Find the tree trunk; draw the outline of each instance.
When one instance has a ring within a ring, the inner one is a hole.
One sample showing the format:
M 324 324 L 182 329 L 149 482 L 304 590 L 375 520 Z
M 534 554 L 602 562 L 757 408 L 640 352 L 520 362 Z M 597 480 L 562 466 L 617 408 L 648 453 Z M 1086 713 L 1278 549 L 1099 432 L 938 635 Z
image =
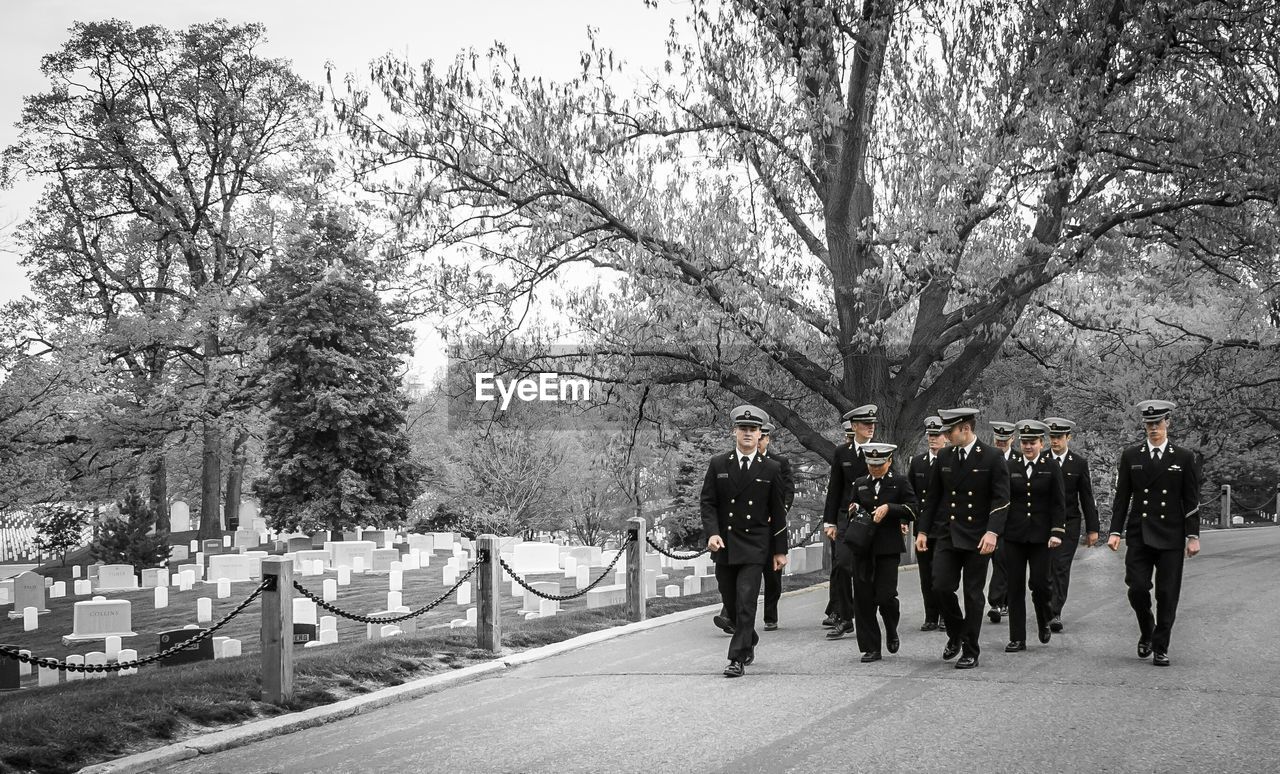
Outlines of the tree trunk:
M 198 538 L 202 540 L 220 537 L 222 532 L 220 499 L 221 477 L 221 451 L 222 431 L 215 422 L 207 421 L 203 423 L 201 507 Z
M 228 530 L 236 530 L 239 526 L 239 508 L 241 500 L 244 468 L 246 463 L 245 446 L 249 436 L 245 430 L 239 430 L 236 435 L 232 445 L 231 466 L 227 477 L 226 492 L 224 507 L 224 522 Z
M 153 462 L 151 474 L 149 501 L 155 515 L 155 528 L 157 533 L 166 533 L 170 531 L 171 526 L 167 490 L 167 463 L 164 451 L 160 450 Z

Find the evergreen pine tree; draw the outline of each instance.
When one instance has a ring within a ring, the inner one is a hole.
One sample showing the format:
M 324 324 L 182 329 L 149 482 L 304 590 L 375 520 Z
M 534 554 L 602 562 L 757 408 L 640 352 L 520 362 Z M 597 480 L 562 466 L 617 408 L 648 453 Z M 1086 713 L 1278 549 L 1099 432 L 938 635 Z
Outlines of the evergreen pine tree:
M 90 553 L 94 560 L 112 564 L 130 564 L 136 569 L 150 568 L 162 565 L 169 557 L 168 533 L 163 531 L 147 534 L 156 525 L 155 513 L 147 501 L 135 489 L 131 489 L 119 504 L 120 517 L 106 519 L 100 524 L 97 539 L 91 546 Z
M 401 357 L 411 352 L 412 334 L 397 325 L 371 286 L 377 267 L 359 250 L 355 234 L 339 213 L 328 212 L 315 216 L 284 257 L 274 261 L 263 282 L 264 298 L 254 314 L 266 328 L 268 351 L 264 362 L 268 424 L 264 456 L 265 473 L 255 484 L 264 517 L 278 530 L 332 529 L 335 538 L 358 525 L 382 526 L 402 521 L 420 491 L 421 468 L 412 460 L 406 429 L 407 402 L 400 389 Z

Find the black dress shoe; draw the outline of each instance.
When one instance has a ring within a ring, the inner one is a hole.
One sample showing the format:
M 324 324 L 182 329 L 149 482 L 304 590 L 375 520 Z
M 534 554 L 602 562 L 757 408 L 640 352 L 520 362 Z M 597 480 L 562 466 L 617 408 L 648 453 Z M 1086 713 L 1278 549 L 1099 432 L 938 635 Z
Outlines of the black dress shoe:
M 959 641 L 955 640 L 948 640 L 943 652 L 942 655 L 943 660 L 949 660 L 957 655 L 961 649 L 961 645 Z
M 1005 647 L 1005 652 L 1011 653 L 1013 652 L 1026 651 L 1026 645 L 1025 641 L 1010 641 Z
M 734 634 L 736 629 L 735 625 L 727 618 L 723 616 L 717 615 L 713 617 L 713 624 L 728 634 Z
M 1001 620 L 1001 613 L 999 609 L 993 606 L 988 612 L 988 617 L 991 622 L 998 624 Z
M 897 653 L 900 647 L 900 640 L 896 635 L 891 637 L 886 637 L 886 647 L 890 654 Z
M 881 660 L 882 656 L 880 651 L 870 651 L 863 653 L 860 660 L 862 663 L 866 663 Z
M 828 615 L 821 621 L 821 626 L 825 628 L 831 628 L 837 625 L 840 619 L 834 615 Z
M 843 621 L 839 621 L 834 628 L 827 632 L 826 637 L 832 640 L 843 638 L 847 634 L 854 632 L 854 626 L 852 622 Z
M 1152 647 L 1150 641 L 1139 639 L 1137 646 L 1137 655 L 1140 659 L 1144 659 L 1152 654 Z
M 742 663 L 744 667 L 751 665 L 754 661 L 754 654 L 752 654 L 743 659 Z
M 774 631 L 779 628 L 777 622 L 765 622 L 763 627 L 765 631 Z
M 964 655 L 956 662 L 955 667 L 957 669 L 971 669 L 979 665 L 978 656 Z
M 938 623 L 938 630 L 943 632 L 947 632 L 947 626 L 944 620 Z
M 926 621 L 925 623 L 920 626 L 920 631 L 932 631 L 936 630 L 940 627 L 937 622 Z
M 745 674 L 744 663 L 740 661 L 730 661 L 723 673 L 724 676 L 730 678 L 740 677 Z
M 1038 630 L 1038 635 L 1039 641 L 1043 644 L 1049 643 L 1051 639 L 1051 629 L 1047 626 L 1041 626 Z
M 1164 667 L 1170 666 L 1171 662 L 1167 655 L 1162 652 L 1154 652 L 1153 659 L 1153 665 Z
M 1060 616 L 1056 616 L 1049 622 L 1049 627 L 1053 633 L 1060 633 L 1063 631 L 1064 627 L 1062 622 Z

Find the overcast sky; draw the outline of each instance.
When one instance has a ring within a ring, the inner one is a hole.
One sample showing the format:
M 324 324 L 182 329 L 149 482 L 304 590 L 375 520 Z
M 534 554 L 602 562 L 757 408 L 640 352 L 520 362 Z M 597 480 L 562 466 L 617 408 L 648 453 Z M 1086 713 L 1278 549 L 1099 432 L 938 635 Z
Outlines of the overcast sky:
M 156 24 L 177 28 L 223 16 L 233 22 L 265 23 L 270 41 L 265 53 L 291 59 L 298 74 L 317 82 L 323 81 L 325 61 L 332 61 L 339 72 L 364 73 L 368 61 L 390 51 L 417 61 L 432 59 L 450 60 L 463 47 L 486 48 L 497 39 L 507 44 L 528 74 L 538 73 L 555 80 L 571 76 L 578 66 L 578 54 L 586 45 L 587 26 L 599 28 L 601 41 L 634 65 L 654 70 L 662 61 L 669 18 L 684 18 L 687 9 L 681 0 L 663 0 L 658 9 L 645 8 L 642 0 L 480 0 L 473 3 L 435 0 L 219 0 L 215 3 L 194 3 L 187 0 L 0 0 L 0 148 L 13 143 L 24 96 L 48 88 L 39 71 L 40 58 L 62 46 L 74 21 L 117 17 L 137 25 Z M 0 275 L 0 303 L 21 296 L 27 288 L 10 236 L 13 225 L 25 218 L 38 193 L 37 185 L 23 184 L 0 193 Z

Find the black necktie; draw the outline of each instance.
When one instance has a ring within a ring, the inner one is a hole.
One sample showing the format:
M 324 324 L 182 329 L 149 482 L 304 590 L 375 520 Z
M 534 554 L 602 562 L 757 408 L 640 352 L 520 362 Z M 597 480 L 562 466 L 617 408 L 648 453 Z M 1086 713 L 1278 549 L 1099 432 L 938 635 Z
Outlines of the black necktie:
M 749 465 L 749 458 L 744 456 L 740 458 L 740 470 L 743 472 L 747 472 Z
M 957 455 L 959 463 L 962 464 L 964 463 L 966 455 L 966 451 L 963 447 L 957 450 Z
M 1033 467 L 1031 463 L 1026 463 L 1026 474 L 1027 478 L 1032 477 L 1032 473 Z
M 1153 460 L 1157 462 L 1160 461 L 1161 454 L 1161 450 L 1158 448 L 1154 448 L 1152 454 L 1153 452 Z

